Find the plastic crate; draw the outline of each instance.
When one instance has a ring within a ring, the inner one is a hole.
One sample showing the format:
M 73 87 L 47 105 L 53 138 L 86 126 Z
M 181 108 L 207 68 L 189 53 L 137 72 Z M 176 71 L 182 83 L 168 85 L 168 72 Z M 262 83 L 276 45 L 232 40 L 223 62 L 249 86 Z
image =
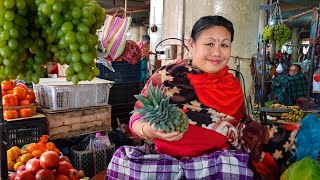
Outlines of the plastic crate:
M 34 142 L 38 142 L 40 137 L 45 134 L 48 134 L 48 130 L 47 121 L 45 118 L 39 118 L 37 119 L 31 119 L 19 121 L 15 121 L 5 122 L 6 132 L 8 136 L 8 147 L 15 146 L 15 145 L 21 147 L 26 144 L 28 144 Z
M 80 108 L 94 106 L 98 106 L 107 105 L 108 103 L 110 89 L 112 86 L 113 82 L 96 78 L 91 81 L 81 81 L 78 85 L 74 85 L 70 82 L 67 82 L 65 79 L 57 78 L 57 82 L 47 78 L 48 81 L 41 79 L 39 84 L 35 85 L 34 86 L 36 96 L 40 105 L 44 107 L 49 108 L 52 110 L 63 110 L 76 108 Z
M 82 169 L 85 173 L 86 176 L 90 177 L 90 178 L 104 170 L 106 170 L 115 150 L 115 145 L 113 144 L 106 148 L 100 149 L 102 150 L 90 151 L 86 151 L 86 147 L 91 139 L 87 138 L 91 136 L 87 136 L 84 140 L 77 145 L 72 147 L 71 148 L 71 161 L 73 166 L 77 169 Z
M 92 89 L 90 97 L 90 106 L 100 106 L 107 105 L 108 103 L 110 91 L 110 88 L 113 86 L 110 84 L 106 84 L 106 83 L 104 84 L 96 84 L 96 85 L 95 89 Z
M 111 115 L 112 120 L 119 119 L 122 125 L 123 123 L 128 124 L 129 122 L 129 120 L 131 116 L 130 112 L 134 109 L 134 103 L 126 105 L 112 106 Z
M 75 107 L 74 97 L 73 97 L 75 92 L 73 91 L 75 90 L 73 86 L 48 86 L 46 87 L 47 91 L 47 96 L 49 104 L 48 103 L 49 106 L 48 107 L 53 110 L 61 110 L 75 108 L 76 106 Z
M 135 65 L 130 64 L 124 61 L 120 61 L 118 62 L 112 62 L 112 67 L 114 68 L 115 72 L 110 71 L 108 68 L 103 65 L 99 63 L 97 63 L 97 67 L 99 68 L 100 72 L 99 78 L 110 80 L 115 82 L 116 83 L 125 83 L 140 82 L 141 78 L 140 79 L 141 74 L 140 63 L 139 63 Z
M 116 84 L 111 88 L 110 93 L 109 100 L 109 104 L 113 106 L 116 105 L 124 105 L 131 104 L 136 102 L 136 98 L 133 96 L 140 93 L 141 91 L 142 84 L 140 83 L 127 83 L 125 84 Z

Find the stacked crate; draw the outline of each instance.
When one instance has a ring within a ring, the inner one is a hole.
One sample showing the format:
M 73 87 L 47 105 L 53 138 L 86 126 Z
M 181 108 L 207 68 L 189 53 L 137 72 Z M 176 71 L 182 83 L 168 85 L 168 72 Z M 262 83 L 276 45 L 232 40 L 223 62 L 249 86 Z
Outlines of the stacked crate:
M 121 123 L 128 123 L 130 116 L 130 112 L 133 110 L 136 100 L 134 97 L 135 94 L 139 94 L 141 90 L 142 86 L 141 74 L 142 72 L 141 63 L 134 65 L 128 63 L 124 61 L 119 62 L 112 62 L 112 67 L 114 68 L 115 72 L 110 71 L 108 68 L 98 63 L 97 66 L 100 70 L 100 74 L 99 78 L 110 80 L 116 82 L 110 90 L 109 103 L 112 107 L 112 111 L 111 116 L 113 120 L 119 119 Z

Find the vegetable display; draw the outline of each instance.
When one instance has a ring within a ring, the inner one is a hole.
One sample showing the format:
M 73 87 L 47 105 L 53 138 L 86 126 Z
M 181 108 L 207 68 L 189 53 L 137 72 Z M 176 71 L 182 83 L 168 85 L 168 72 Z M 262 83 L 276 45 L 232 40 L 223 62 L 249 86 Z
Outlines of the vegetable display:
M 39 78 L 44 76 L 44 69 L 41 65 L 52 62 L 70 65 L 66 72 L 67 76 L 67 80 L 77 84 L 79 80 L 92 80 L 95 76 L 99 75 L 99 70 L 95 65 L 94 59 L 96 56 L 96 49 L 95 47 L 98 43 L 98 37 L 95 31 L 103 25 L 105 17 L 105 11 L 95 0 L 0 0 L 0 81 L 14 79 L 20 79 L 30 83 L 32 82 L 36 84 L 39 82 Z

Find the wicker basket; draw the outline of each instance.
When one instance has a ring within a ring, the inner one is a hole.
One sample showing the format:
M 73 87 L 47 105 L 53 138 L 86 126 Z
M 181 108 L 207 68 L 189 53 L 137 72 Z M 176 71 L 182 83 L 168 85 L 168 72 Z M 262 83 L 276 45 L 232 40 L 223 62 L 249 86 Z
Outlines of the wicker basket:
M 19 112 L 20 109 L 28 108 L 32 109 L 33 113 L 34 116 L 36 113 L 37 107 L 37 103 L 31 103 L 33 104 L 22 106 L 15 106 L 3 107 L 4 110 L 15 110 Z

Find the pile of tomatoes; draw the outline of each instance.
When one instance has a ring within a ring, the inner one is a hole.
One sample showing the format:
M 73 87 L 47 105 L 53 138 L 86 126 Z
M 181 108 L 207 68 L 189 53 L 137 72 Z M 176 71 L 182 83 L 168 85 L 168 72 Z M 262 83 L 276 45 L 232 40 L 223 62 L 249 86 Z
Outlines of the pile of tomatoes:
M 49 180 L 78 180 L 84 177 L 84 172 L 81 170 L 79 171 L 73 168 L 73 167 L 66 156 L 59 156 L 56 152 L 52 151 L 47 151 L 42 153 L 39 159 L 33 158 L 27 161 L 26 165 L 19 166 L 16 173 L 9 173 L 9 180 L 44 180 L 42 179 Z
M 19 117 L 23 118 L 32 116 L 33 112 L 31 108 L 23 108 L 24 105 L 25 106 L 32 105 L 30 104 L 35 103 L 35 99 L 36 99 L 34 91 L 28 88 L 25 84 L 21 83 L 15 83 L 15 81 L 2 81 L 1 83 L 2 95 L 2 100 L 4 109 L 10 109 L 10 107 L 22 106 L 22 107 L 18 108 L 20 110 L 6 110 L 3 112 L 5 120 L 6 119 L 14 119 Z

